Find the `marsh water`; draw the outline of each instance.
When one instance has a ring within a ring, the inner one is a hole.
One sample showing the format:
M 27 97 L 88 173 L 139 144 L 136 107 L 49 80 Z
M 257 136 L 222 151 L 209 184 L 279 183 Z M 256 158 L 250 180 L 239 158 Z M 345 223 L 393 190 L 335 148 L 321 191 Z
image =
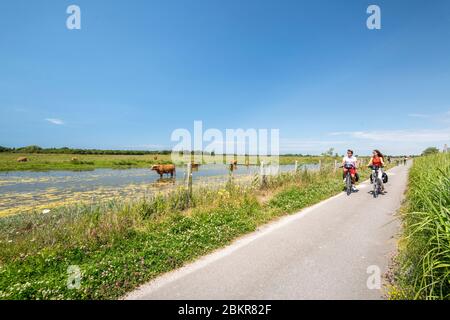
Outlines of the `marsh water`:
M 119 197 L 133 197 L 146 196 L 156 192 L 166 190 L 183 183 L 186 176 L 186 169 L 177 167 L 176 176 L 172 179 L 166 177 L 161 180 L 159 175 L 148 169 L 98 169 L 91 171 L 61 171 L 35 172 L 21 171 L 0 173 L 0 216 L 35 209 L 43 209 L 65 204 L 90 201 L 113 199 Z M 215 184 L 226 181 L 229 176 L 229 167 L 225 165 L 201 165 L 198 170 L 193 172 L 193 184 Z M 233 176 L 239 179 L 254 176 L 259 173 L 260 168 L 256 166 L 238 166 L 237 170 L 233 171 Z M 294 165 L 280 165 L 279 172 L 294 171 Z M 305 165 L 303 167 L 315 169 L 315 165 Z

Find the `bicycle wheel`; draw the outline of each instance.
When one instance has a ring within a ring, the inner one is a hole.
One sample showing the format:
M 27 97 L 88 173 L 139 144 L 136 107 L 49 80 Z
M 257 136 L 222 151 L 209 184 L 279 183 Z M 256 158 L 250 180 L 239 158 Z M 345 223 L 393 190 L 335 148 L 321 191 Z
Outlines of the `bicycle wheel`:
M 347 195 L 350 195 L 352 192 L 352 185 L 351 176 L 348 174 L 347 173 L 346 180 L 346 189 Z
M 377 198 L 378 197 L 379 187 L 378 185 L 379 183 L 378 179 L 375 179 L 374 182 L 373 186 L 374 186 L 373 194 L 374 198 Z

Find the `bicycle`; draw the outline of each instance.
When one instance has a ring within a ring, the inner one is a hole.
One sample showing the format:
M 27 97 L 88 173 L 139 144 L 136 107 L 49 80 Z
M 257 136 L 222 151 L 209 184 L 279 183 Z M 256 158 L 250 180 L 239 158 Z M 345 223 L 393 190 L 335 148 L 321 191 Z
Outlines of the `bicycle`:
M 377 166 L 369 166 L 372 170 L 371 180 L 373 185 L 373 197 L 376 198 L 377 198 L 380 193 L 381 195 L 382 189 L 382 184 L 380 178 L 378 177 L 379 175 L 379 170 L 381 170 L 381 167 Z
M 356 168 L 352 165 L 346 164 L 346 165 L 339 167 L 342 168 L 348 169 L 347 170 L 345 177 L 345 189 L 348 196 L 353 192 L 353 188 L 352 179 L 350 171 L 350 169 Z

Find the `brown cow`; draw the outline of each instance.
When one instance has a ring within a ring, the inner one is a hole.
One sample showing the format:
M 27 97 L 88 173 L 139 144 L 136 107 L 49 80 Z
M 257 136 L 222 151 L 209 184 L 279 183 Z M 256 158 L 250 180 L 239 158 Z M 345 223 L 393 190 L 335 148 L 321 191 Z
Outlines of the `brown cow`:
M 200 165 L 201 164 L 192 163 L 191 166 L 192 169 L 198 169 Z
M 26 157 L 19 157 L 17 160 L 17 162 L 28 162 L 28 158 Z
M 170 174 L 172 178 L 173 177 L 176 171 L 176 169 L 175 165 L 171 164 L 166 164 L 168 165 L 153 165 L 151 168 L 152 171 L 156 171 L 160 176 L 162 179 L 163 175 L 164 174 Z
M 233 160 L 230 164 L 230 171 L 233 171 L 237 170 L 237 164 L 238 164 L 237 160 Z

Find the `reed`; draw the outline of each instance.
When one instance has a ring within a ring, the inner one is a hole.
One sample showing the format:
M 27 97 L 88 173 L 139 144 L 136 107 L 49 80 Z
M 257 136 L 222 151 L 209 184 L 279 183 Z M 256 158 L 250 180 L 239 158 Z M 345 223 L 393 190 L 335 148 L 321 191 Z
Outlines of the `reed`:
M 396 260 L 398 266 L 395 272 L 395 285 L 391 292 L 391 298 L 396 299 L 425 299 L 429 300 L 450 298 L 450 154 L 438 154 L 420 158 L 415 161 L 410 173 L 406 202 L 402 210 L 402 215 L 404 230 L 403 236 L 400 242 L 400 252 Z

